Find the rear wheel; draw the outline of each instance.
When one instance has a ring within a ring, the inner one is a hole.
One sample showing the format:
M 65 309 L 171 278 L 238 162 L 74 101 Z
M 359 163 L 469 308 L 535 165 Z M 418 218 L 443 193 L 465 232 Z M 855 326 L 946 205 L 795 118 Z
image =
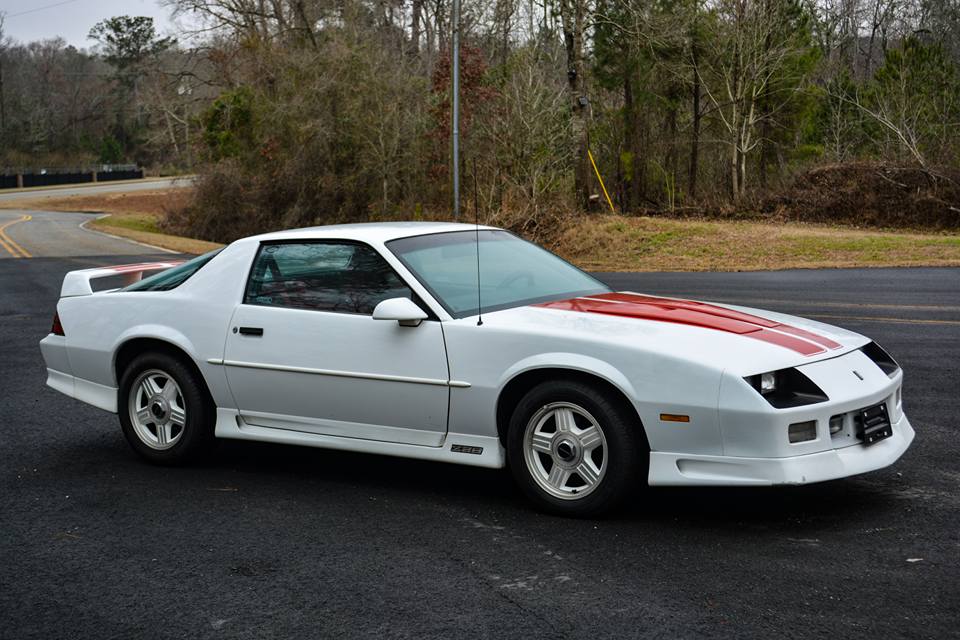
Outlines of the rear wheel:
M 541 509 L 560 515 L 585 517 L 599 515 L 616 507 L 642 478 L 644 437 L 636 431 L 643 428 L 632 412 L 594 387 L 577 381 L 555 381 L 541 383 L 529 391 L 518 404 L 511 419 L 507 441 L 508 459 L 511 472 L 523 492 Z
M 197 375 L 178 359 L 166 353 L 150 352 L 136 357 L 125 370 L 120 382 L 118 412 L 123 432 L 128 442 L 137 453 L 154 463 L 174 465 L 190 462 L 207 453 L 213 444 L 214 410 Z

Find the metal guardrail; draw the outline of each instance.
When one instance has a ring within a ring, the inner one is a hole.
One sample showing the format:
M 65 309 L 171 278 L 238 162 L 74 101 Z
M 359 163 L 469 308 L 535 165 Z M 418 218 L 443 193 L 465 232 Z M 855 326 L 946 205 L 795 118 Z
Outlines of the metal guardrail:
M 6 189 L 67 184 L 75 184 L 134 179 L 141 179 L 145 176 L 143 169 L 134 164 L 124 164 L 122 165 L 101 165 L 86 167 L 19 168 L 4 168 L 0 174 L 0 190 Z

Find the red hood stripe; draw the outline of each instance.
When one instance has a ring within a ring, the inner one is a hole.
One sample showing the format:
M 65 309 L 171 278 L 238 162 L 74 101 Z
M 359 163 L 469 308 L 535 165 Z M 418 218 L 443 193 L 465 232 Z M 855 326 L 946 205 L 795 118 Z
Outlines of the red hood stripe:
M 831 340 L 808 331 L 749 314 L 699 302 L 625 293 L 611 293 L 544 303 L 535 306 L 547 308 L 594 313 L 682 324 L 733 333 L 790 349 L 807 356 L 823 353 L 827 349 L 838 349 L 841 345 Z
M 803 329 L 780 323 L 777 327 L 777 331 L 787 333 L 809 340 L 829 349 L 839 349 L 842 345 L 828 338 L 808 331 Z
M 611 300 L 621 302 L 654 305 L 674 309 L 684 309 L 719 317 L 737 320 L 753 325 L 770 328 L 776 327 L 779 323 L 756 316 L 696 301 L 666 298 L 638 294 L 616 293 L 591 296 L 591 299 Z
M 824 348 L 816 344 L 772 330 L 763 329 L 757 332 L 745 335 L 745 336 L 787 348 L 806 356 L 817 355 L 826 351 Z

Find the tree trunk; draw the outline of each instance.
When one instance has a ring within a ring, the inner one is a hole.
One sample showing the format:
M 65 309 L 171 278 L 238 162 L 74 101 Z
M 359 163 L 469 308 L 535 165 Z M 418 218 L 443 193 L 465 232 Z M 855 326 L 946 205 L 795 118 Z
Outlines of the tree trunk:
M 449 45 L 448 30 L 449 26 L 444 19 L 445 12 L 449 11 L 448 3 L 443 0 L 435 0 L 434 16 L 435 24 L 434 31 L 437 44 L 437 50 L 442 51 L 447 49 Z
M 676 144 L 678 132 L 678 110 L 676 106 L 675 95 L 672 89 L 668 95 L 670 105 L 665 116 L 666 143 L 667 145 L 664 165 L 669 184 L 668 189 L 672 192 L 668 195 L 672 204 L 678 170 L 678 157 Z
M 740 162 L 738 170 L 739 172 L 739 188 L 740 190 L 736 200 L 740 200 L 746 192 L 746 153 L 741 152 L 739 155 Z
M 689 196 L 691 200 L 696 198 L 699 156 L 700 131 L 701 123 L 701 111 L 700 104 L 701 94 L 700 77 L 698 65 L 698 54 L 696 42 L 692 49 L 693 76 L 692 93 L 692 127 L 688 185 Z
M 872 72 L 873 54 L 875 41 L 877 32 L 880 27 L 880 14 L 881 0 L 875 0 L 874 7 L 873 16 L 867 50 L 862 77 L 865 79 L 870 77 Z
M 513 0 L 497 0 L 495 6 L 495 28 L 499 36 L 498 51 L 498 57 L 501 65 L 505 65 L 509 54 L 510 21 L 512 17 L 514 10 Z
M 412 51 L 415 55 L 419 55 L 420 43 L 420 28 L 422 9 L 422 0 L 412 0 L 411 34 L 411 39 Z
M 740 188 L 739 179 L 739 157 L 738 148 L 735 144 L 732 145 L 731 168 L 731 191 L 732 199 L 735 201 L 739 199 Z
M 310 20 L 307 16 L 303 0 L 298 0 L 295 3 L 296 21 L 300 30 L 305 33 L 312 47 L 315 49 L 317 48 L 317 40 Z
M 572 113 L 571 129 L 572 133 L 571 147 L 573 154 L 576 204 L 582 209 L 586 209 L 589 205 L 590 172 L 588 155 L 588 127 L 589 105 L 586 97 L 585 84 L 585 73 L 583 57 L 583 37 L 585 18 L 584 14 L 585 10 L 584 0 L 561 0 L 560 7 L 566 54 L 568 83 Z
M 627 69 L 624 74 L 624 127 L 626 142 L 626 147 L 630 160 L 630 167 L 629 174 L 625 176 L 624 211 L 632 212 L 639 206 L 640 192 L 640 163 L 637 124 L 637 111 L 633 91 L 633 80 L 631 71 Z
M 766 189 L 768 184 L 767 177 L 771 156 L 772 146 L 770 139 L 771 129 L 769 118 L 764 117 L 761 125 L 760 136 L 761 134 L 759 160 L 759 182 L 761 189 Z

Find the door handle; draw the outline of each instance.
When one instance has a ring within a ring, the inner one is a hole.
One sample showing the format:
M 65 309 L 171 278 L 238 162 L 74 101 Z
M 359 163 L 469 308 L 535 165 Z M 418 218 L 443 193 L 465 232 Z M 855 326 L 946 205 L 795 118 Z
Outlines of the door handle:
M 263 328 L 257 327 L 244 327 L 240 326 L 239 329 L 239 333 L 243 335 L 253 336 L 260 337 L 263 335 Z

